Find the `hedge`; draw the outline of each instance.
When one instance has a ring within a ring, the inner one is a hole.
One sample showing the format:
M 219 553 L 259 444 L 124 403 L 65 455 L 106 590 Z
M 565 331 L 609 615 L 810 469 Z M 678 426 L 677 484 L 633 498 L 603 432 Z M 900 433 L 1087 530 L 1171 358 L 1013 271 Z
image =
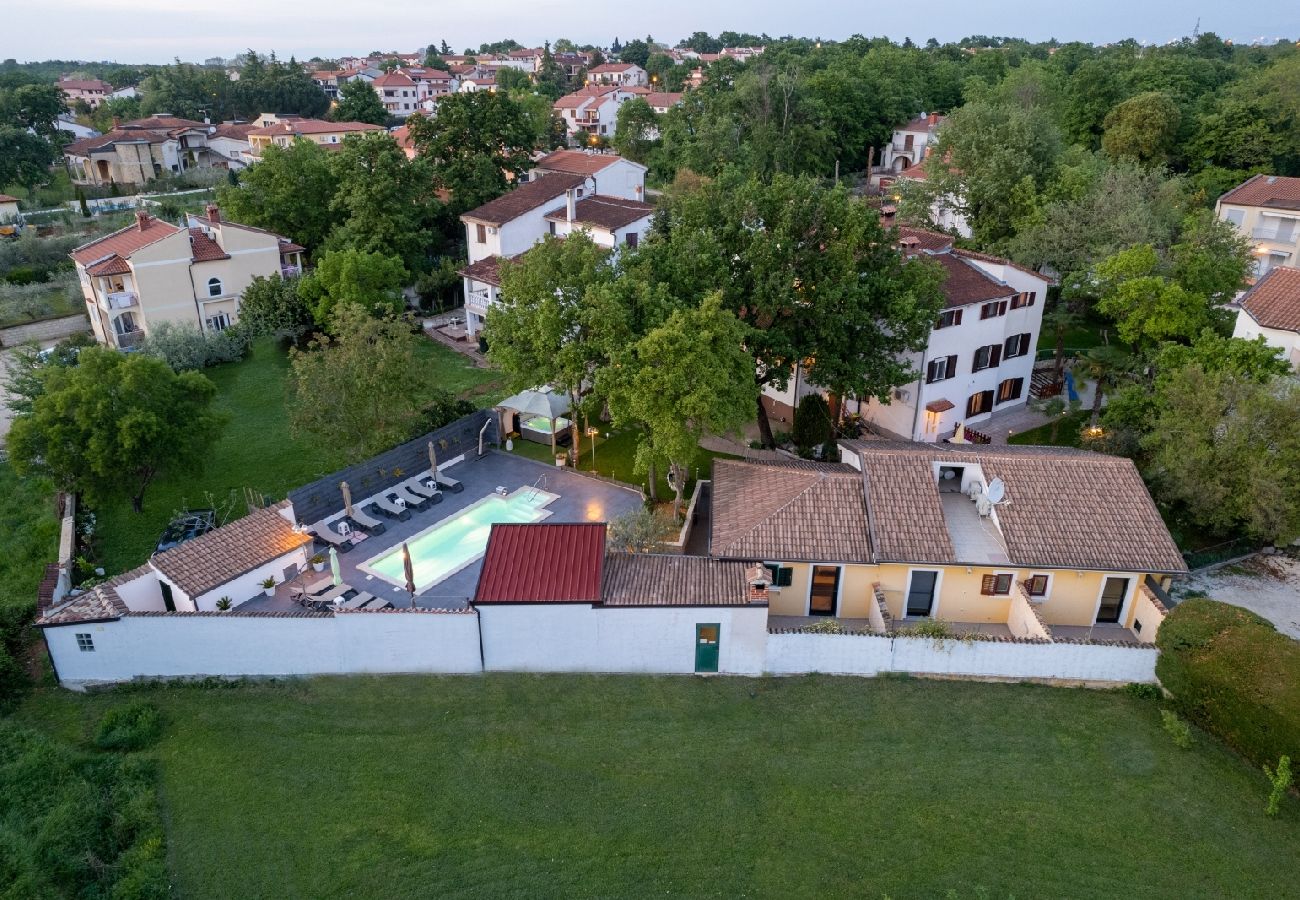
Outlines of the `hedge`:
M 1220 737 L 1258 765 L 1275 765 L 1282 754 L 1300 759 L 1300 644 L 1277 631 L 1271 623 L 1244 609 L 1203 598 L 1186 599 L 1172 611 L 1159 630 L 1156 643 L 1161 652 L 1155 670 L 1161 682 L 1172 695 L 1179 711 Z

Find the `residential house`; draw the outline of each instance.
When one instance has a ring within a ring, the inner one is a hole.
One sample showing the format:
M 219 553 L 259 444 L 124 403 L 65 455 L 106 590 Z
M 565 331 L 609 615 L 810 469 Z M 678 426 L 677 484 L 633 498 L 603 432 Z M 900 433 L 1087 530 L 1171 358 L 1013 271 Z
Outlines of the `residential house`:
M 20 217 L 19 204 L 19 199 L 10 195 L 0 194 L 0 224 L 10 224 L 18 221 Z
M 590 64 L 592 57 L 591 53 L 584 51 L 578 51 L 570 53 L 554 53 L 553 58 L 555 63 L 571 83 L 581 75 Z
M 97 130 L 79 123 L 69 114 L 64 113 L 58 116 L 55 124 L 58 131 L 66 132 L 72 136 L 71 140 L 79 140 L 97 137 L 102 133 Z
M 387 111 L 395 118 L 403 118 L 420 109 L 419 91 L 414 80 L 401 70 L 398 69 L 373 79 L 372 86 Z
M 195 168 L 227 168 L 230 160 L 209 146 L 210 124 L 159 114 L 147 118 L 119 124 L 106 134 L 73 142 L 64 147 L 65 161 L 73 183 L 98 185 L 121 184 L 143 184 L 164 173 L 180 173 Z
M 246 167 L 251 149 L 249 134 L 257 128 L 252 123 L 224 123 L 211 127 L 208 139 L 208 146 L 227 160 L 227 168 L 238 170 Z
M 1260 278 L 1277 266 L 1300 266 L 1297 243 L 1300 238 L 1300 178 L 1260 174 L 1254 176 L 1221 196 L 1216 203 L 1216 216 L 1221 220 L 1231 222 L 1243 236 L 1252 242 L 1255 259 L 1255 277 Z
M 950 440 L 957 428 L 989 428 L 1000 413 L 1021 408 L 1027 403 L 1033 383 L 1035 356 L 1049 280 L 1042 275 L 1004 259 L 954 247 L 949 235 L 902 227 L 899 245 L 904 254 L 927 258 L 943 268 L 945 302 L 922 352 L 906 354 L 906 361 L 919 379 L 894 390 L 890 401 L 845 399 L 845 410 L 858 413 L 877 430 L 894 437 L 918 441 Z M 766 388 L 762 399 L 770 417 L 779 422 L 792 422 L 794 410 L 805 394 L 826 392 L 806 379 L 799 368 L 784 392 Z
M 66 104 L 71 107 L 78 101 L 83 101 L 91 110 L 95 109 L 113 94 L 113 87 L 106 82 L 99 79 L 86 79 L 60 78 L 57 83 Z
M 944 620 L 954 629 L 1008 639 L 1113 641 L 1127 644 L 1153 642 L 1163 616 L 1162 597 L 1170 578 L 1188 570 L 1133 463 L 1125 458 L 1064 448 L 918 444 L 886 441 L 848 441 L 841 444 L 842 464 L 715 460 L 710 491 L 709 556 L 722 559 L 761 560 L 774 573 L 768 597 L 771 621 L 797 626 L 812 616 L 870 623 L 873 631 L 895 632 L 929 620 Z
M 139 211 L 132 225 L 74 249 L 70 255 L 75 264 L 95 338 L 103 345 L 125 349 L 135 348 L 153 326 L 165 322 L 191 325 L 205 332 L 222 330 L 237 321 L 242 293 L 254 277 L 301 273 L 303 248 L 285 238 L 263 230 L 223 220 L 217 205 L 208 205 L 205 216 L 189 216 L 186 227 L 178 227 Z
M 468 265 L 460 270 L 464 283 L 466 330 L 472 338 L 483 328 L 489 306 L 500 301 L 500 263 L 523 253 L 550 234 L 567 235 L 578 229 L 588 232 L 594 241 L 611 248 L 635 244 L 647 233 L 653 210 L 641 201 L 645 168 L 615 155 L 589 155 L 576 151 L 558 151 L 540 160 L 528 180 L 509 192 L 460 216 L 466 227 Z
M 616 129 L 618 107 L 638 94 L 618 86 L 593 84 L 558 99 L 553 105 L 554 110 L 564 122 L 571 138 L 584 142 L 587 135 L 612 137 Z
M 947 118 L 936 113 L 923 113 L 900 128 L 895 130 L 889 143 L 881 149 L 880 167 L 895 173 L 900 173 L 922 162 L 937 143 L 939 129 Z
M 649 85 L 649 76 L 645 69 L 640 66 L 630 63 L 604 63 L 588 70 L 589 83 L 624 87 L 645 86 Z
M 1271 267 L 1243 296 L 1232 336 L 1252 340 L 1262 336 L 1269 345 L 1278 349 L 1297 372 L 1300 372 L 1300 268 L 1289 266 Z
M 272 145 L 287 148 L 296 140 L 308 140 L 328 148 L 337 149 L 348 135 L 367 132 L 386 131 L 382 126 L 356 122 L 334 122 L 312 119 L 287 118 L 274 124 L 256 128 L 246 133 L 250 148 L 245 155 L 245 162 L 249 164 L 257 162 L 268 147 Z
M 931 199 L 929 215 L 930 221 L 937 227 L 965 238 L 971 237 L 972 232 L 965 214 L 961 208 L 962 204 L 959 197 L 947 195 Z M 881 177 L 881 186 L 895 205 L 900 202 L 911 185 L 928 180 L 929 157 L 916 164 L 905 169 L 895 178 Z
M 422 110 L 429 112 L 435 110 L 438 99 L 458 90 L 458 81 L 450 72 L 434 68 L 416 67 L 403 70 L 416 84 L 417 96 Z
M 109 96 L 110 99 L 129 99 L 139 97 L 139 92 L 137 88 L 133 86 L 125 86 L 112 91 Z
M 652 91 L 644 95 L 644 98 L 654 111 L 661 115 L 667 113 L 669 109 L 681 105 L 684 94 L 680 92 L 670 92 Z
M 321 70 L 310 73 L 310 78 L 332 102 L 338 99 L 341 85 L 339 77 L 343 74 L 341 70 Z
M 480 91 L 496 92 L 497 88 L 497 69 L 493 67 L 475 66 L 472 71 L 459 76 L 457 91 L 463 93 L 470 93 Z

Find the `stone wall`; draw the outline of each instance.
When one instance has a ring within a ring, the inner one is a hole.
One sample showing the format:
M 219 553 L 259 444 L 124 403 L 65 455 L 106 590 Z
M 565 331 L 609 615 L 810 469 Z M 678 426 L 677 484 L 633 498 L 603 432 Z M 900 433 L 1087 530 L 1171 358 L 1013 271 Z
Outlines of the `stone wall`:
M 89 319 L 83 313 L 69 316 L 42 320 L 0 329 L 0 347 L 15 347 L 31 342 L 56 341 L 75 334 L 91 332 Z

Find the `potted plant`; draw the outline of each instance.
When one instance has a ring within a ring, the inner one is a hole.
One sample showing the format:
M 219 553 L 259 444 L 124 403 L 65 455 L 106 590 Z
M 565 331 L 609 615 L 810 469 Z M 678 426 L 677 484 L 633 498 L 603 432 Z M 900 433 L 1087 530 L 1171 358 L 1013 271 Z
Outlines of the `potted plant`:
M 216 609 L 219 611 L 227 611 L 232 608 L 233 602 L 229 596 L 222 596 L 216 603 Z
M 273 593 L 276 583 L 274 577 L 268 577 L 261 582 L 261 585 L 266 595 L 269 596 Z
M 325 564 L 325 558 L 322 554 L 318 553 L 313 555 L 310 562 L 315 572 L 323 572 Z

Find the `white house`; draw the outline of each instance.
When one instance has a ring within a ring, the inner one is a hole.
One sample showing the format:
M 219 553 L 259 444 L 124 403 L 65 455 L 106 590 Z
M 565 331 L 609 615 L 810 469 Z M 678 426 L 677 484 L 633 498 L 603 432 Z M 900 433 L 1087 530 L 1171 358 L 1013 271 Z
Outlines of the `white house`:
M 388 113 L 397 118 L 405 118 L 420 108 L 420 93 L 414 80 L 399 69 L 376 77 L 371 84 Z
M 554 151 L 537 160 L 529 178 L 534 178 L 553 173 L 588 176 L 592 178 L 598 194 L 630 200 L 644 200 L 644 182 L 648 167 L 612 153 L 604 153 L 591 150 L 577 150 L 564 149 Z
M 626 87 L 633 86 L 645 86 L 649 84 L 649 76 L 645 69 L 632 63 L 605 63 L 588 70 L 588 80 L 593 84 L 613 85 Z
M 1277 266 L 1270 269 L 1242 296 L 1233 336 L 1250 340 L 1263 337 L 1267 344 L 1277 348 L 1296 370 L 1300 373 L 1300 268 L 1288 266 Z
M 629 99 L 640 94 L 614 85 L 591 84 L 578 91 L 560 98 L 553 105 L 554 111 L 564 122 L 571 137 L 580 142 L 588 135 L 612 137 L 616 129 L 618 108 Z
M 938 130 L 946 118 L 936 113 L 927 114 L 923 112 L 916 118 L 900 128 L 895 130 L 889 143 L 882 148 L 880 163 L 881 166 L 896 173 L 900 173 L 920 163 L 937 142 Z
M 550 234 L 562 238 L 579 231 L 586 233 L 597 245 L 613 250 L 623 247 L 636 248 L 649 234 L 655 209 L 654 205 L 638 201 L 600 195 L 594 195 L 581 200 L 577 199 L 575 190 L 566 191 L 565 205 L 553 210 L 545 216 Z
M 1254 176 L 1221 196 L 1216 204 L 1216 216 L 1221 220 L 1231 222 L 1243 236 L 1252 242 L 1255 259 L 1255 277 L 1262 277 L 1277 266 L 1300 266 L 1297 243 L 1300 238 L 1300 178 L 1265 175 Z
M 923 255 L 943 267 L 945 274 L 943 289 L 946 301 L 923 351 L 907 355 L 907 361 L 920 378 L 894 390 L 891 402 L 845 400 L 849 411 L 856 411 L 880 430 L 901 439 L 929 442 L 950 439 L 958 423 L 978 429 L 998 412 L 1022 407 L 1028 400 L 1048 281 L 1044 276 L 1000 258 L 954 248 L 949 236 L 904 227 L 899 246 L 908 255 Z M 771 416 L 790 421 L 800 399 L 810 393 L 823 392 L 797 372 L 785 391 L 765 390 L 764 402 Z
M 938 228 L 965 238 L 971 237 L 972 233 L 969 223 L 962 209 L 960 197 L 944 195 L 932 199 L 929 212 L 930 221 Z M 905 169 L 893 180 L 888 183 L 882 178 L 882 186 L 887 192 L 892 191 L 891 199 L 896 203 L 901 200 L 913 184 L 926 181 L 928 177 L 927 169 L 929 161 L 928 158 L 915 165 Z

